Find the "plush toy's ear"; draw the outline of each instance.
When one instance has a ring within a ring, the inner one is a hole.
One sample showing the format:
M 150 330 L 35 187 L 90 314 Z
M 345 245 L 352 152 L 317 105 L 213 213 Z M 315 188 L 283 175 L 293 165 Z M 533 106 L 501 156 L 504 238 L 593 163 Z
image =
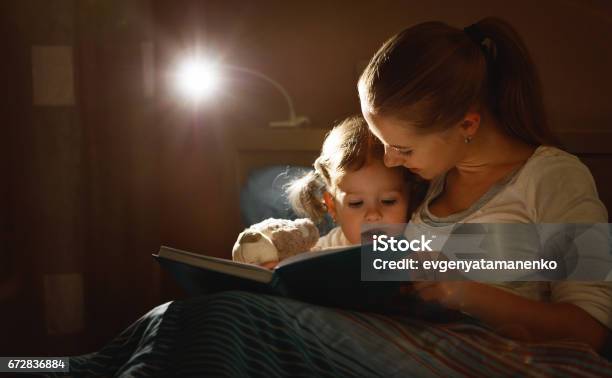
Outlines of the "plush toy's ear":
M 261 233 L 247 230 L 247 231 L 243 232 L 239 235 L 238 242 L 239 243 L 243 244 L 244 243 L 253 243 L 259 241 L 262 237 Z
M 260 264 L 272 261 L 279 261 L 278 251 L 272 242 L 261 232 L 250 230 L 246 230 L 239 235 L 232 251 L 232 259 L 235 261 L 254 264 Z

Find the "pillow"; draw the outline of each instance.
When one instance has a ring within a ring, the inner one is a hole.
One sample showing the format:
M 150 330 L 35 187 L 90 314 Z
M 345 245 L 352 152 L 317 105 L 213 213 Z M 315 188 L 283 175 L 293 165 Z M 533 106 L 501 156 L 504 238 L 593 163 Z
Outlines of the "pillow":
M 252 225 L 268 218 L 272 218 L 289 219 L 294 220 L 298 217 L 289 204 L 285 191 L 285 186 L 292 181 L 302 176 L 312 170 L 310 167 L 298 166 L 275 165 L 262 168 L 252 171 L 248 176 L 247 181 L 240 194 L 240 206 L 242 219 L 245 225 Z M 326 216 L 325 218 L 318 226 L 321 235 L 325 234 L 335 226 L 330 216 Z

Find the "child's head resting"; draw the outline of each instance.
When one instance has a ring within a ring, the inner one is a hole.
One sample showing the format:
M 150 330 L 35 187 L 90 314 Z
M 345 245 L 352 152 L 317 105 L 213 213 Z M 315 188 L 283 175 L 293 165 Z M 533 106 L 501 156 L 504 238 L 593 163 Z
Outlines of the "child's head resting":
M 381 224 L 406 223 L 409 215 L 409 204 L 410 175 L 408 171 L 400 167 L 388 168 L 383 164 L 384 149 L 382 144 L 369 132 L 367 122 L 361 117 L 352 117 L 343 121 L 329 132 L 322 147 L 321 155 L 316 159 L 313 171 L 292 183 L 288 189 L 288 195 L 291 204 L 298 214 L 309 217 L 316 222 L 320 221 L 326 213 L 330 214 L 341 227 L 344 234 L 351 243 L 357 244 L 361 243 L 361 232 L 362 226 L 376 223 Z

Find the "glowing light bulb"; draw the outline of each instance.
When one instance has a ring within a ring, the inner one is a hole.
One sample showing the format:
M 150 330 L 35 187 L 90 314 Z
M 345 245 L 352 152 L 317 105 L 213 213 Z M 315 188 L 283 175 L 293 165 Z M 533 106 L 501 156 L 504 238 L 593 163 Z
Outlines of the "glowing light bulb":
M 208 96 L 215 91 L 219 84 L 220 78 L 219 74 L 215 66 L 199 58 L 190 58 L 181 63 L 178 69 L 177 76 L 177 86 L 179 90 L 183 95 L 192 100 L 197 102 Z

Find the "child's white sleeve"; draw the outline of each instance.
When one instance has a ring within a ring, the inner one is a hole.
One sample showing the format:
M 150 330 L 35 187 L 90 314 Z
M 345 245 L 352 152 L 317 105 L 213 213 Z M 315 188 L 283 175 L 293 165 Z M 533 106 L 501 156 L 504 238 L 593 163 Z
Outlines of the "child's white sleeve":
M 317 243 L 311 250 L 316 251 L 328 248 L 333 248 L 346 246 L 350 245 L 350 244 L 342 231 L 341 227 L 334 227 L 329 233 L 324 236 L 320 237 Z

